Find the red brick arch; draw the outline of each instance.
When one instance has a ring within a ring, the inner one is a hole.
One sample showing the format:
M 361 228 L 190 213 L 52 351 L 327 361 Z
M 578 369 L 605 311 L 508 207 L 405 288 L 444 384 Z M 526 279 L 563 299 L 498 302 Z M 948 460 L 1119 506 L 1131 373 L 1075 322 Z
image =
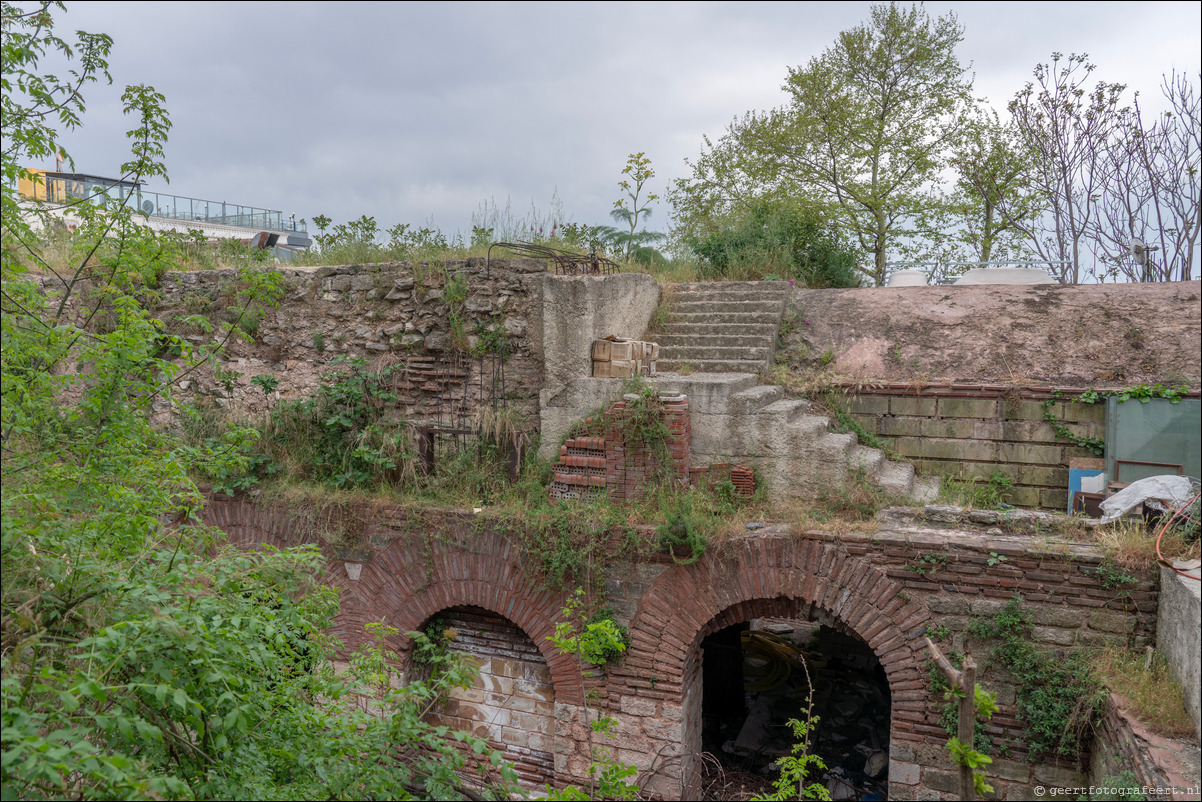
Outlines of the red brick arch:
M 778 537 L 748 539 L 729 554 L 709 557 L 690 567 L 675 567 L 662 574 L 644 594 L 630 627 L 631 643 L 627 662 L 652 666 L 662 671 L 662 676 L 679 679 L 690 654 L 707 635 L 729 625 L 763 615 L 804 614 L 816 607 L 833 617 L 841 629 L 861 639 L 873 649 L 889 677 L 891 686 L 914 672 L 921 642 L 914 636 L 930 616 L 924 606 L 908 600 L 900 585 L 865 559 L 847 554 L 837 542 Z
M 658 577 L 644 593 L 630 627 L 631 645 L 621 666 L 610 678 L 610 695 L 635 695 L 681 711 L 678 748 L 687 769 L 688 755 L 700 752 L 700 644 L 704 637 L 725 627 L 761 616 L 811 618 L 815 613 L 868 644 L 886 671 L 891 697 L 891 741 L 912 739 L 915 727 L 924 727 L 927 694 L 920 632 L 930 616 L 925 606 L 910 601 L 899 584 L 865 558 L 848 554 L 837 541 L 783 536 L 749 538 L 719 554 L 709 554 L 691 567 L 673 566 Z
M 382 621 L 405 632 L 419 630 L 431 617 L 446 609 L 461 606 L 480 607 L 510 620 L 532 640 L 550 669 L 556 700 L 578 704 L 581 698 L 575 661 L 548 642 L 564 603 L 563 595 L 539 589 L 522 571 L 520 552 L 507 538 L 490 529 L 478 532 L 453 522 L 435 532 L 402 533 L 392 530 L 371 549 L 365 549 L 359 579 L 350 580 L 345 563 L 356 562 L 355 555 L 333 555 L 322 581 L 341 589 L 342 610 L 334 622 L 333 632 L 351 650 L 361 642 L 365 624 Z M 317 538 L 289 513 L 264 505 L 233 501 L 208 504 L 205 522 L 223 528 L 233 544 L 246 548 L 268 545 L 283 548 L 317 542 Z M 394 643 L 405 660 L 412 645 L 406 637 Z

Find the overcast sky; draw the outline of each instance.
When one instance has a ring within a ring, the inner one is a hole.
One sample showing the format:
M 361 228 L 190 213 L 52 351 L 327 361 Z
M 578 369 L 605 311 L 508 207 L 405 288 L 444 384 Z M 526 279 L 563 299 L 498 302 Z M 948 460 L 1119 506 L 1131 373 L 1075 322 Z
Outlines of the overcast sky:
M 557 195 L 566 221 L 606 223 L 628 153 L 646 151 L 657 173 L 652 189 L 661 195 L 700 150 L 703 134 L 717 139 L 735 115 L 781 105 L 787 67 L 803 65 L 868 16 L 870 3 L 532 3 L 528 4 L 69 2 L 56 32 L 79 29 L 110 34 L 115 40 L 111 63 L 114 87 L 89 87 L 85 127 L 64 139 L 79 171 L 112 176 L 127 156 L 119 96 L 125 84 L 148 83 L 165 95 L 174 126 L 166 153 L 171 183 L 148 186 L 180 195 L 266 207 L 311 220 L 321 213 L 341 223 L 366 213 L 382 224 L 432 222 L 447 232 L 468 232 L 481 201 L 510 202 L 520 215 L 534 206 L 546 217 Z M 1162 73 L 1175 69 L 1197 76 L 1202 60 L 1202 3 L 927 3 L 932 17 L 955 11 L 966 32 L 958 54 L 975 76 L 975 90 L 1001 110 L 1053 51 L 1089 53 L 1099 80 L 1124 82 L 1154 106 Z M 650 224 L 662 231 L 670 212 L 661 201 Z

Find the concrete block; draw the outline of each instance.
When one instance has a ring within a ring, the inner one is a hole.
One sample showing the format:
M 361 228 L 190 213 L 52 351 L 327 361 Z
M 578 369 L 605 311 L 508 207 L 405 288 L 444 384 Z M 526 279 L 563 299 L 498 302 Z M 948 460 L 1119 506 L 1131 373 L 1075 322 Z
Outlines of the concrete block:
M 1202 589 L 1199 582 L 1185 578 L 1166 568 L 1160 568 L 1161 593 L 1159 597 L 1156 647 L 1165 657 L 1171 674 L 1185 689 L 1185 706 L 1193 721 L 1196 736 L 1202 737 L 1202 720 L 1199 690 L 1202 684 Z
M 1134 631 L 1136 621 L 1135 616 L 1101 610 L 1096 610 L 1089 615 L 1088 622 L 1091 629 L 1103 632 L 1121 634 L 1128 634 Z
M 1100 424 L 1104 425 L 1106 404 L 1093 404 L 1071 403 L 1065 405 L 1063 416 L 1065 421 Z
M 1060 627 L 1077 628 L 1085 623 L 1085 614 L 1079 609 L 1066 606 L 1052 606 L 1032 605 L 1030 609 L 1034 623 L 1039 625 Z
M 1052 466 L 1062 465 L 1063 449 L 1059 446 L 1036 445 L 1024 443 L 1000 443 L 997 447 L 997 460 L 1001 462 L 1038 464 Z
M 1034 626 L 1032 633 L 1032 639 L 1038 642 L 1051 644 L 1061 646 L 1070 646 L 1076 641 L 1076 631 L 1071 629 L 1063 629 L 1054 627 L 1040 626 Z
M 1067 489 L 1063 490 L 1049 489 L 1045 489 L 1040 492 L 1039 502 L 1038 506 L 1047 509 L 1052 509 L 1063 510 L 1067 509 L 1068 499 L 1068 493 Z
M 917 452 L 913 456 L 950 460 L 991 461 L 995 459 L 997 443 L 966 440 L 924 438 L 912 442 L 913 446 L 906 446 Z M 895 450 L 906 457 L 910 454 L 902 450 L 900 438 L 895 445 Z
M 896 416 L 909 416 L 932 417 L 936 415 L 937 409 L 937 401 L 933 398 L 903 397 L 893 397 L 889 399 L 889 413 Z
M 963 597 L 957 596 L 932 596 L 928 598 L 928 607 L 932 613 L 937 613 L 947 615 L 964 615 L 969 613 L 969 601 Z
M 922 425 L 924 421 L 918 418 L 904 417 L 884 417 L 879 419 L 879 434 L 886 436 L 907 436 L 918 437 L 922 435 Z
M 916 764 L 899 761 L 890 761 L 888 772 L 889 782 L 907 785 L 917 785 L 920 779 L 920 768 Z
M 1043 421 L 1018 421 L 1008 420 L 1002 424 L 1002 439 L 1009 441 L 1027 443 L 1054 443 L 1059 441 L 1058 436 L 1050 423 Z
M 857 395 L 847 398 L 844 403 L 846 411 L 854 415 L 866 414 L 879 415 L 885 415 L 890 414 L 890 398 L 886 396 Z
M 1002 416 L 1005 420 L 1026 421 L 1040 421 L 1045 420 L 1043 410 L 1042 402 L 1030 400 L 1013 401 L 1006 399 L 1002 399 Z M 1053 402 L 1049 409 L 1052 415 L 1058 420 L 1063 417 L 1063 402 Z
M 856 421 L 866 431 L 873 434 L 880 434 L 880 423 L 883 418 L 878 415 L 851 415 Z
M 922 419 L 920 434 L 927 437 L 950 438 L 958 438 L 965 439 L 975 437 L 974 426 L 978 422 L 970 419 Z
M 998 418 L 999 400 L 992 399 L 939 398 L 938 403 L 938 413 L 940 417 L 949 418 Z
M 959 790 L 959 775 L 955 772 L 927 768 L 923 773 L 922 778 L 922 783 L 929 788 L 948 793 L 957 793 Z
M 1040 489 L 1032 487 L 1019 486 L 1011 488 L 1009 493 L 1010 501 L 1013 505 L 1023 507 L 1035 507 L 1040 506 Z
M 1036 784 L 1040 784 L 1048 787 L 1065 788 L 1083 786 L 1088 786 L 1087 776 L 1081 772 L 1064 767 L 1035 764 L 1034 769 L 1034 777 Z
M 620 708 L 622 712 L 629 715 L 642 716 L 652 716 L 656 713 L 654 700 L 644 699 L 634 696 L 627 695 L 622 697 L 620 704 Z

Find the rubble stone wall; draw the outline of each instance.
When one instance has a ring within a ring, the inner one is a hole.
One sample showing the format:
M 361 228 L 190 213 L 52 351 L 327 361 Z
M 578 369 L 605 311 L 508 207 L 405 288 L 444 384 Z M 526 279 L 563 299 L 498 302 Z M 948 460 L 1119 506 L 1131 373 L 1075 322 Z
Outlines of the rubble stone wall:
M 538 391 L 543 385 L 543 343 L 534 319 L 541 315 L 541 280 L 547 276 L 544 263 L 529 259 L 471 259 L 441 263 L 392 263 L 280 269 L 286 291 L 278 307 L 252 322 L 237 319 L 239 272 L 231 269 L 164 274 L 161 281 L 161 298 L 155 313 L 172 330 L 197 343 L 209 341 L 222 330 L 209 335 L 182 323 L 191 314 L 252 329 L 249 338 L 236 335 L 229 340 L 220 368 L 235 375 L 232 388 L 228 390 L 210 368 L 203 368 L 182 383 L 182 396 L 209 396 L 221 405 L 248 414 L 258 414 L 279 399 L 295 400 L 311 396 L 337 357 L 363 357 L 374 370 L 393 366 L 393 390 L 398 394 L 397 414 L 412 418 L 434 417 L 441 406 L 445 418 L 452 405 L 469 415 L 489 399 L 496 367 L 491 351 L 481 359 L 472 354 L 486 337 L 495 345 L 503 341 L 507 355 L 504 365 L 505 395 L 536 425 Z M 457 312 L 463 322 L 466 351 L 453 348 L 447 285 L 452 279 L 465 282 L 467 295 Z M 270 399 L 250 381 L 263 373 L 280 380 Z

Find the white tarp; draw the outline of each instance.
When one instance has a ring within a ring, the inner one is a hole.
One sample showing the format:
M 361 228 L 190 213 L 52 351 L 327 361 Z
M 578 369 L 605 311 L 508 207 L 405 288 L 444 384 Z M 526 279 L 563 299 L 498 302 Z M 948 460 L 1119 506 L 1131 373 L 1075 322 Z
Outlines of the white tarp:
M 1102 516 L 1099 523 L 1107 524 L 1116 520 L 1142 502 L 1148 502 L 1153 508 L 1164 510 L 1181 506 L 1191 499 L 1196 492 L 1191 479 L 1185 476 L 1169 475 L 1160 475 L 1137 480 L 1111 497 L 1101 502 Z

